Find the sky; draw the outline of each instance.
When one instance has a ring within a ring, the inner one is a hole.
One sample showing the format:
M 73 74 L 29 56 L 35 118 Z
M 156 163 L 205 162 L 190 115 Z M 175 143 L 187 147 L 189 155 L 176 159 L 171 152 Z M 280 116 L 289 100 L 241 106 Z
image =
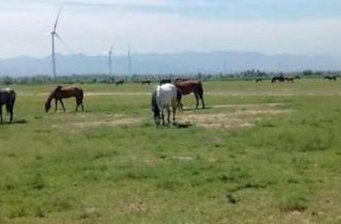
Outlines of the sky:
M 51 33 L 60 7 L 61 11 L 56 31 L 63 41 L 56 40 L 56 52 L 62 54 L 81 54 L 96 55 L 106 54 L 113 45 L 113 55 L 126 55 L 129 47 L 133 53 L 170 53 L 190 51 L 200 51 L 204 52 L 219 51 L 250 51 L 268 54 L 293 54 L 341 56 L 341 0 L 335 0 L 70 0 L 66 1 L 48 0 L 0 0 L 0 59 L 22 56 L 45 57 L 51 54 Z

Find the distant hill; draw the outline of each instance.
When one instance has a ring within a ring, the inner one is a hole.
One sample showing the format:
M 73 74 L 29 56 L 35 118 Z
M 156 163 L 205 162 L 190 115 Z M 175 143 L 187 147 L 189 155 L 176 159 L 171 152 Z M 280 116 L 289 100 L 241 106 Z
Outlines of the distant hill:
M 341 70 L 341 64 L 336 59 L 325 56 L 312 56 L 285 54 L 270 55 L 254 52 L 212 52 L 208 53 L 198 52 L 186 52 L 182 53 L 162 54 L 132 54 L 132 72 L 135 74 L 178 74 L 209 73 L 232 72 L 244 71 L 250 69 L 256 69 L 264 71 L 300 71 L 309 69 L 312 70 Z M 108 57 L 104 55 L 94 56 L 90 56 L 82 54 L 77 54 L 73 55 L 56 55 L 57 71 L 58 75 L 85 74 L 108 74 Z M 0 60 L 0 76 L 11 75 L 18 76 L 47 75 L 51 75 L 51 57 L 40 58 L 26 57 L 20 57 Z M 117 74 L 121 75 L 128 74 L 128 63 L 127 56 L 114 56 L 112 59 L 112 66 L 113 74 Z

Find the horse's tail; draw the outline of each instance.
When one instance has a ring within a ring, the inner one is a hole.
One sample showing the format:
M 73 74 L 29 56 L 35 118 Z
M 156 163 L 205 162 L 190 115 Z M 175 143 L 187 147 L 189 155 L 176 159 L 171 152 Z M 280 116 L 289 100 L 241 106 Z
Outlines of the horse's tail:
M 204 90 L 203 89 L 202 83 L 200 80 L 198 83 L 198 89 L 197 90 L 200 97 L 203 98 L 203 94 Z
M 6 110 L 8 113 L 12 113 L 13 108 L 16 98 L 16 93 L 15 91 L 11 89 L 10 91 L 9 89 L 10 96 L 9 103 L 6 104 Z
M 151 108 L 154 113 L 154 115 L 159 115 L 160 113 L 160 112 L 157 100 L 158 95 L 157 92 L 159 91 L 155 90 L 152 95 L 151 104 Z
M 182 105 L 181 101 L 182 97 L 182 94 L 179 88 L 176 87 L 177 92 L 176 95 L 176 108 L 182 109 Z
M 84 97 L 84 93 L 82 88 L 80 88 L 80 99 L 83 99 Z

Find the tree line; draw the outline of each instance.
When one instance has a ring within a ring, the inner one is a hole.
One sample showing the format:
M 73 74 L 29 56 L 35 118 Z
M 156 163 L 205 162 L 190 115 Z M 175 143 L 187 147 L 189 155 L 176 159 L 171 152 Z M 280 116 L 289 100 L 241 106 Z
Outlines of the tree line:
M 119 76 L 117 75 L 96 74 L 82 75 L 75 74 L 67 76 L 59 76 L 54 79 L 53 77 L 47 75 L 25 76 L 24 77 L 0 76 L 0 85 L 5 86 L 16 84 L 17 85 L 38 84 L 71 84 L 78 83 L 82 84 L 101 83 L 105 83 L 107 84 L 114 83 L 119 80 L 123 80 L 126 82 L 139 83 L 146 80 L 150 80 L 152 82 L 158 82 L 163 79 L 175 79 L 179 78 L 188 79 L 196 79 L 204 81 L 215 80 L 253 80 L 259 78 L 266 80 L 271 78 L 279 74 L 284 74 L 291 77 L 316 78 L 329 75 L 330 76 L 340 76 L 341 72 L 337 71 L 318 71 L 306 70 L 298 72 L 292 72 L 288 73 L 282 72 L 266 72 L 252 69 L 245 71 L 232 73 L 204 74 L 206 73 L 188 74 L 148 75 L 140 75 L 134 74 L 130 76 L 124 75 Z

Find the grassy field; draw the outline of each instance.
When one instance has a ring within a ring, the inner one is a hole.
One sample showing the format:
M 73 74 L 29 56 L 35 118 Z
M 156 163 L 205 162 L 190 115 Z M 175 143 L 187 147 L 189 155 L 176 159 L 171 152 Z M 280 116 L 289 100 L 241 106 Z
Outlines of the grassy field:
M 46 95 L 54 86 L 13 86 L 18 96 L 15 108 L 15 124 L 0 125 L 0 223 L 48 224 L 53 223 L 173 223 L 278 223 L 282 224 L 303 223 L 341 223 L 341 124 L 341 83 L 318 80 L 300 80 L 294 83 L 255 83 L 250 81 L 204 82 L 205 98 L 208 109 L 193 110 L 194 95 L 184 97 L 185 111 L 178 113 L 178 121 L 192 124 L 187 128 L 178 128 L 174 126 L 155 128 L 150 109 L 150 97 L 153 86 L 142 86 L 136 83 L 118 87 L 104 84 L 82 85 L 85 92 L 85 112 L 74 113 L 75 100 L 64 100 L 67 112 L 44 113 L 43 106 Z

